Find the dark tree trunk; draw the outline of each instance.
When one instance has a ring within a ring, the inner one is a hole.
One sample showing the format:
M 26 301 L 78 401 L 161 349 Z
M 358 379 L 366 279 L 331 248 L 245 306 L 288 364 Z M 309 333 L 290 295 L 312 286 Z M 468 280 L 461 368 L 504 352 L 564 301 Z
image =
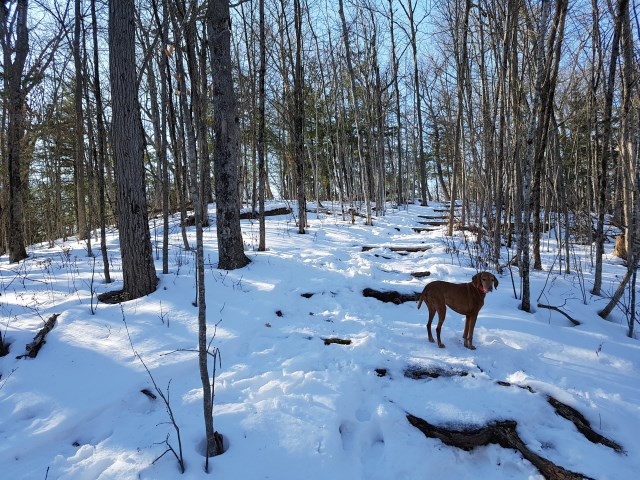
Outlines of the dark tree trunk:
M 398 72 L 399 62 L 397 58 L 395 41 L 394 26 L 393 0 L 389 0 L 389 22 L 391 45 L 391 51 L 393 67 L 394 104 L 396 123 L 396 138 L 397 174 L 397 197 L 398 205 L 404 204 L 406 200 L 404 194 L 402 158 L 402 142 L 401 121 L 400 92 L 398 78 Z
M 95 2 L 91 2 L 92 29 L 94 72 L 94 93 L 96 104 L 97 134 L 98 158 L 98 164 L 97 171 L 99 215 L 100 219 L 101 237 L 101 254 L 103 262 L 103 270 L 105 278 L 105 283 L 111 283 L 108 254 L 106 244 L 106 209 L 105 186 L 105 158 L 106 130 L 103 119 L 103 109 L 100 77 L 99 70 L 99 59 L 97 29 L 97 20 Z
M 230 43 L 230 16 L 228 0 L 209 0 L 207 11 L 207 33 L 209 41 L 209 51 L 212 73 L 212 93 L 214 137 L 214 166 L 219 258 L 218 268 L 229 270 L 245 267 L 250 261 L 245 254 L 240 224 L 238 204 L 238 118 L 236 112 L 236 100 L 233 82 Z
M 123 299 L 127 300 L 141 297 L 155 291 L 157 284 L 157 278 L 153 261 L 148 219 L 144 177 L 144 140 L 138 98 L 138 87 L 136 75 L 135 36 L 135 11 L 134 0 L 110 0 L 109 5 L 109 41 L 110 79 L 113 103 L 112 130 L 118 206 L 118 222 L 123 272 Z
M 609 160 L 611 155 L 612 119 L 612 109 L 615 85 L 616 70 L 620 48 L 620 40 L 625 12 L 628 8 L 629 0 L 618 0 L 616 10 L 613 39 L 611 45 L 611 54 L 607 82 L 605 86 L 604 112 L 602 121 L 603 125 L 602 142 L 600 153 L 600 162 L 598 174 L 598 212 L 596 240 L 596 255 L 593 294 L 601 296 L 603 260 L 605 236 L 604 227 L 608 193 L 607 182 L 609 170 Z
M 265 100 L 266 96 L 265 89 L 266 65 L 265 17 L 265 0 L 259 0 L 259 44 L 260 52 L 258 86 L 258 124 L 257 145 L 258 167 L 258 197 L 259 219 L 259 244 L 258 251 L 266 251 L 265 205 L 265 189 L 266 177 L 265 154 L 265 144 L 264 140 L 265 128 Z
M 76 163 L 76 205 L 78 228 L 78 238 L 82 240 L 87 240 L 87 247 L 88 255 L 92 256 L 90 240 L 90 228 L 87 220 L 86 203 L 85 155 L 84 136 L 84 126 L 82 98 L 83 94 L 83 75 L 80 46 L 80 39 L 82 32 L 81 4 L 80 0 L 75 0 L 75 8 L 74 31 L 72 46 L 74 62 L 75 72 L 74 105 L 75 113 L 75 139 L 76 143 L 75 147 Z
M 304 102 L 304 97 L 303 93 L 304 85 L 302 61 L 302 25 L 300 0 L 294 0 L 294 19 L 296 43 L 294 73 L 294 106 L 293 123 L 294 153 L 296 169 L 296 190 L 298 203 L 299 217 L 298 233 L 304 234 L 307 222 L 306 211 L 305 178 L 304 159 L 305 155 L 304 150 L 304 125 L 305 121 Z
M 27 26 L 28 0 L 18 0 L 16 7 L 16 14 L 15 25 L 10 25 L 8 5 L 0 4 L 0 39 L 3 48 L 4 84 L 5 94 L 8 98 L 7 149 L 8 178 L 9 182 L 9 210 L 7 231 L 9 254 L 9 262 L 14 263 L 27 257 L 24 238 L 23 207 L 25 187 L 22 172 L 23 164 L 21 145 L 24 135 L 24 117 L 26 97 L 26 93 L 23 85 L 24 69 L 29 50 L 29 39 Z M 10 30 L 15 27 L 15 43 L 11 49 Z

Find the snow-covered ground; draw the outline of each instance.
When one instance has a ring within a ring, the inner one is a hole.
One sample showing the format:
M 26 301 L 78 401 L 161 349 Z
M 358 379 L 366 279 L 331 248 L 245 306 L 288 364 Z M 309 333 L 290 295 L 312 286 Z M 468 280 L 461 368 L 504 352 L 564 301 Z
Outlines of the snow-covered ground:
M 558 312 L 540 308 L 530 315 L 519 310 L 509 270 L 499 276 L 500 287 L 488 295 L 475 327 L 475 352 L 462 347 L 463 317 L 449 310 L 443 330 L 444 350 L 427 341 L 426 309 L 416 310 L 416 302 L 386 303 L 361 295 L 365 287 L 413 294 L 435 279 L 466 283 L 474 273 L 466 248 L 454 249 L 441 230 L 417 234 L 418 215 L 434 215 L 434 205 L 389 211 L 370 228 L 358 217 L 354 225 L 338 216 L 310 213 L 308 235 L 299 235 L 291 215 L 267 218 L 267 252 L 257 253 L 258 222 L 241 222 L 251 264 L 237 271 L 218 271 L 215 227 L 205 230 L 206 286 L 209 330 L 222 358 L 215 384 L 214 427 L 225 437 L 226 453 L 211 460 L 210 478 L 225 479 L 504 479 L 541 478 L 540 473 L 517 452 L 494 445 L 463 451 L 426 437 L 406 420 L 409 413 L 436 425 L 459 429 L 483 426 L 495 420 L 515 419 L 518 433 L 531 450 L 566 469 L 598 479 L 632 479 L 640 470 L 640 342 L 627 338 L 625 320 L 618 311 L 610 323 L 595 314 L 606 300 L 589 295 L 593 277 L 587 247 L 575 247 L 581 274 L 548 274 L 557 252 L 553 239 L 544 254 L 545 271 L 532 273 L 532 304 L 544 289 L 540 303 L 558 306 L 582 324 L 575 327 Z M 0 327 L 11 344 L 10 354 L 0 359 L 0 479 L 204 479 L 202 394 L 197 359 L 197 316 L 193 254 L 183 249 L 178 224 L 174 222 L 171 234 L 170 275 L 161 275 L 158 290 L 147 297 L 118 305 L 99 304 L 92 315 L 92 294 L 120 288 L 120 282 L 104 285 L 98 247 L 95 263 L 76 241 L 29 248 L 30 258 L 15 266 L 0 258 Z M 589 441 L 548 403 L 549 395 L 581 412 L 597 432 L 623 446 L 625 454 Z M 140 392 L 155 389 L 142 363 L 134 355 L 131 345 L 143 359 L 161 390 L 167 395 L 181 433 L 186 472 L 181 476 L 175 457 L 169 453 L 154 462 L 166 449 L 165 438 L 177 451 L 178 443 L 163 402 Z M 36 359 L 15 359 L 54 312 L 61 315 Z M 611 292 L 625 271 L 619 260 L 606 256 L 604 289 Z M 119 281 L 120 258 L 115 233 L 108 238 L 113 277 Z M 418 368 L 441 372 L 440 378 L 413 379 L 404 372 Z M 429 251 L 405 254 L 389 250 L 390 246 L 431 246 Z M 350 345 L 324 344 L 330 336 L 352 341 Z M 429 270 L 431 276 L 417 280 L 410 273 Z M 162 239 L 160 226 L 152 232 L 152 239 Z M 517 270 L 512 278 L 519 291 Z M 377 247 L 363 253 L 362 245 Z

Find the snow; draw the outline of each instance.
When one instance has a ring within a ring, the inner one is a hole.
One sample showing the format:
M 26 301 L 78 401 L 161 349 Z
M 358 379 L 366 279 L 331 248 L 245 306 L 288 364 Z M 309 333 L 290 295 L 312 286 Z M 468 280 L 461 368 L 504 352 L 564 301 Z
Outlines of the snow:
M 415 233 L 419 215 L 434 215 L 433 205 L 389 210 L 371 226 L 335 215 L 309 213 L 308 234 L 299 236 L 292 216 L 267 217 L 267 252 L 257 252 L 257 221 L 242 221 L 246 250 L 252 262 L 240 271 L 218 271 L 215 226 L 204 231 L 208 326 L 221 360 L 215 379 L 214 428 L 224 436 L 227 452 L 210 460 L 210 476 L 221 479 L 507 479 L 542 479 L 537 469 L 518 453 L 495 445 L 463 451 L 426 437 L 406 420 L 407 412 L 436 425 L 458 428 L 481 427 L 493 421 L 511 419 L 528 448 L 564 468 L 598 479 L 633 479 L 640 468 L 640 456 L 633 454 L 640 446 L 640 342 L 626 336 L 626 321 L 617 310 L 612 321 L 603 321 L 596 313 L 606 300 L 588 294 L 593 281 L 589 247 L 574 247 L 583 272 L 564 275 L 555 270 L 549 275 L 557 249 L 553 240 L 544 243 L 544 271 L 532 273 L 532 304 L 543 291 L 540 302 L 558 306 L 582 324 L 575 327 L 559 312 L 538 308 L 531 314 L 520 311 L 508 269 L 501 275 L 498 289 L 488 294 L 476 327 L 473 352 L 462 345 L 463 317 L 449 310 L 443 329 L 444 350 L 427 341 L 426 309 L 417 310 L 415 301 L 397 305 L 362 296 L 364 287 L 413 293 L 434 279 L 466 283 L 475 272 L 459 231 L 454 244 L 440 229 L 427 233 Z M 0 462 L 3 479 L 204 479 L 202 394 L 197 359 L 197 316 L 193 254 L 184 250 L 176 218 L 171 227 L 170 273 L 161 277 L 156 293 L 121 305 L 94 304 L 92 294 L 121 288 L 117 232 L 108 235 L 113 284 L 104 284 L 98 247 L 95 263 L 76 240 L 30 247 L 30 258 L 16 265 L 0 258 L 0 327 L 11 344 L 10 354 L 0 359 Z M 595 431 L 623 446 L 625 454 L 587 440 L 572 423 L 556 414 L 547 396 L 574 407 L 588 419 Z M 141 389 L 156 391 L 134 348 L 169 401 L 180 430 L 186 470 L 181 476 L 174 456 L 165 452 L 165 438 L 177 450 L 177 439 L 162 401 L 142 394 Z M 15 359 L 53 313 L 61 314 L 36 359 Z M 612 291 L 625 271 L 619 260 L 607 255 L 604 272 L 606 291 Z M 410 379 L 404 372 L 415 367 L 442 372 L 439 378 Z M 405 254 L 390 251 L 389 246 L 430 246 L 429 251 Z M 328 337 L 352 340 L 350 345 L 324 344 Z M 155 221 L 151 239 L 162 238 L 161 222 Z M 431 271 L 430 277 L 416 279 L 410 272 Z M 516 268 L 512 281 L 519 287 Z M 362 245 L 377 247 L 363 252 Z

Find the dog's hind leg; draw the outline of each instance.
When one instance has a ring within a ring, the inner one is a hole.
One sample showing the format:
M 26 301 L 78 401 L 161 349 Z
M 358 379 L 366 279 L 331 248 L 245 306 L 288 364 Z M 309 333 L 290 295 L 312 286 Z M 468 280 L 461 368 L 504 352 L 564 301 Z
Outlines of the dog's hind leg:
M 427 303 L 427 304 L 429 311 L 429 317 L 427 325 L 429 342 L 433 343 L 436 341 L 435 340 L 432 334 L 431 328 L 432 322 L 436 313 L 436 309 Z
M 445 346 L 441 341 L 441 332 L 442 326 L 445 320 L 446 314 L 446 307 L 441 307 L 443 308 L 438 308 L 438 324 L 436 328 L 437 340 L 437 341 L 439 348 L 445 348 Z

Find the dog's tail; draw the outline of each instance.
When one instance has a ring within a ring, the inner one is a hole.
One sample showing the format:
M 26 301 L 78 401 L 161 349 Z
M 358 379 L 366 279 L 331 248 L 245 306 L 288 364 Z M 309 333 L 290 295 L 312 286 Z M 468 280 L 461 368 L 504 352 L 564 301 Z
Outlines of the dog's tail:
M 427 299 L 428 287 L 430 285 L 426 285 L 423 290 L 419 298 L 417 308 L 420 309 L 421 305 L 423 302 L 424 300 L 425 304 Z

